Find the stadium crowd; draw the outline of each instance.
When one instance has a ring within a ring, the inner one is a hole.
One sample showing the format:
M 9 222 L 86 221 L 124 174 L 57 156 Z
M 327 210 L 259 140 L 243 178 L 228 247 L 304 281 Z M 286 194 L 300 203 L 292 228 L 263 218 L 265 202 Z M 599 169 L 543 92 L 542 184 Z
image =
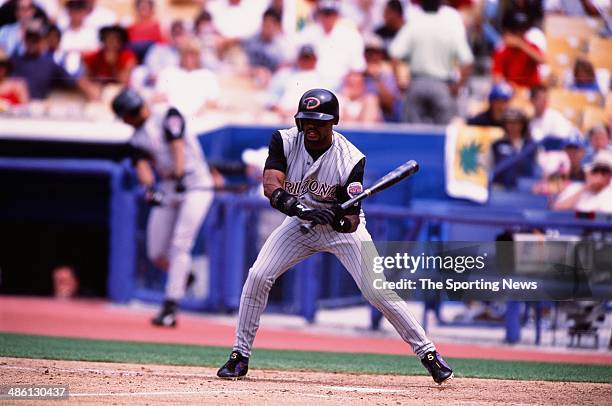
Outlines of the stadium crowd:
M 88 0 L 5 0 L 0 7 L 0 113 L 8 115 L 31 117 L 57 114 L 63 102 L 86 99 L 88 103 L 67 103 L 63 116 L 102 120 L 110 118 L 109 101 L 124 85 L 138 90 L 151 103 L 170 103 L 189 117 L 223 116 L 255 122 L 291 122 L 298 96 L 311 87 L 325 87 L 339 94 L 343 125 L 378 123 L 423 123 L 444 125 L 464 121 L 470 125 L 501 127 L 504 135 L 492 145 L 492 160 L 497 164 L 512 157 L 516 163 L 495 174 L 494 184 L 515 189 L 518 176 L 543 178 L 532 189 L 537 193 L 556 195 L 566 183 L 588 179 L 583 166 L 597 159 L 610 165 L 612 110 L 611 84 L 612 42 L 610 35 L 610 2 L 606 0 L 563 1 L 559 0 L 296 0 L 199 0 L 195 2 L 156 2 L 152 0 L 135 0 L 129 9 L 119 7 L 121 2 Z

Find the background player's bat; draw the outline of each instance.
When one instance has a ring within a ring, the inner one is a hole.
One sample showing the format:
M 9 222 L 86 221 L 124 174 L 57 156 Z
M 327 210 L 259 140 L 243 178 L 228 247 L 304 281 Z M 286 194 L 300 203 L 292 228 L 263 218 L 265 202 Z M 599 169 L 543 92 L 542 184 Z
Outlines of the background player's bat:
M 371 186 L 358 195 L 350 199 L 341 205 L 341 209 L 345 210 L 357 203 L 394 185 L 406 178 L 414 174 L 419 170 L 419 166 L 417 162 L 413 160 L 410 160 L 401 165 L 378 180 Z M 311 223 L 309 224 L 302 224 L 300 227 L 301 232 L 304 234 L 308 233 L 315 225 Z

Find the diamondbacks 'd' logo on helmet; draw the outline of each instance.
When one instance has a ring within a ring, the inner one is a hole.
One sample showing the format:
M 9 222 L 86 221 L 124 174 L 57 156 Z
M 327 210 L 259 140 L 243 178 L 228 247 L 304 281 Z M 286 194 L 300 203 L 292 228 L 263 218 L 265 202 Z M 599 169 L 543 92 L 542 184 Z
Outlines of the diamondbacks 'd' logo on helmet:
M 330 91 L 326 89 L 312 89 L 305 92 L 299 100 L 298 111 L 294 117 L 296 121 L 297 128 L 301 131 L 301 120 L 303 119 L 323 121 L 331 121 L 334 125 L 338 124 L 339 118 L 339 105 L 337 97 Z
M 303 102 L 304 105 L 307 110 L 311 110 L 316 108 L 321 105 L 321 101 L 315 97 L 308 97 L 304 99 Z

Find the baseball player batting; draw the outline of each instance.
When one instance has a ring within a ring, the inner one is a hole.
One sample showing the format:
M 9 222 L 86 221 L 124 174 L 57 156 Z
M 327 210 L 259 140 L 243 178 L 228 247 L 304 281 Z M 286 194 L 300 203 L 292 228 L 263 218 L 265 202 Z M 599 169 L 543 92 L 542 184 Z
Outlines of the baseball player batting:
M 217 371 L 220 378 L 237 379 L 246 375 L 253 342 L 272 286 L 277 278 L 294 265 L 317 252 L 329 252 L 335 255 L 349 272 L 368 301 L 382 312 L 412 349 L 430 373 L 436 383 L 441 384 L 452 377 L 453 371 L 437 352 L 434 345 L 409 310 L 407 304 L 392 291 L 372 289 L 373 272 L 368 267 L 368 259 L 378 255 L 372 244 L 363 244 L 373 241 L 365 226 L 365 217 L 359 203 L 345 209 L 340 205 L 361 193 L 365 163 L 365 156 L 341 134 L 333 130 L 339 119 L 339 105 L 335 94 L 325 89 L 308 90 L 301 98 L 295 118 L 296 127 L 275 132 L 269 144 L 269 152 L 264 171 L 264 193 L 270 200 L 271 206 L 288 216 L 266 241 L 249 273 L 242 291 L 234 345 L 229 360 Z M 305 224 L 309 224 L 307 232 L 302 231 Z
M 137 92 L 125 88 L 112 100 L 112 108 L 116 115 L 136 129 L 130 141 L 133 152 L 133 161 L 139 182 L 145 189 L 145 200 L 152 206 L 147 227 L 147 255 L 157 268 L 168 272 L 164 303 L 157 316 L 152 319 L 154 326 L 175 327 L 177 322 L 177 302 L 184 296 L 191 272 L 191 252 L 195 239 L 213 199 L 211 174 L 196 138 L 187 132 L 185 120 L 177 109 L 165 107 L 151 110 Z M 156 184 L 155 172 L 160 180 Z

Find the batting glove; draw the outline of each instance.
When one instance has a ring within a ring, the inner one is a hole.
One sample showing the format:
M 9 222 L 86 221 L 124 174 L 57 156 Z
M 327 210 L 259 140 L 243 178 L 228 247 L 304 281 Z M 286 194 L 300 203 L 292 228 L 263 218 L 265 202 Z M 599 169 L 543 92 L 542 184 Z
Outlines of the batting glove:
M 163 192 L 159 191 L 155 186 L 149 186 L 145 189 L 144 198 L 144 199 L 147 204 L 151 206 L 159 206 L 162 204 L 164 195 Z

